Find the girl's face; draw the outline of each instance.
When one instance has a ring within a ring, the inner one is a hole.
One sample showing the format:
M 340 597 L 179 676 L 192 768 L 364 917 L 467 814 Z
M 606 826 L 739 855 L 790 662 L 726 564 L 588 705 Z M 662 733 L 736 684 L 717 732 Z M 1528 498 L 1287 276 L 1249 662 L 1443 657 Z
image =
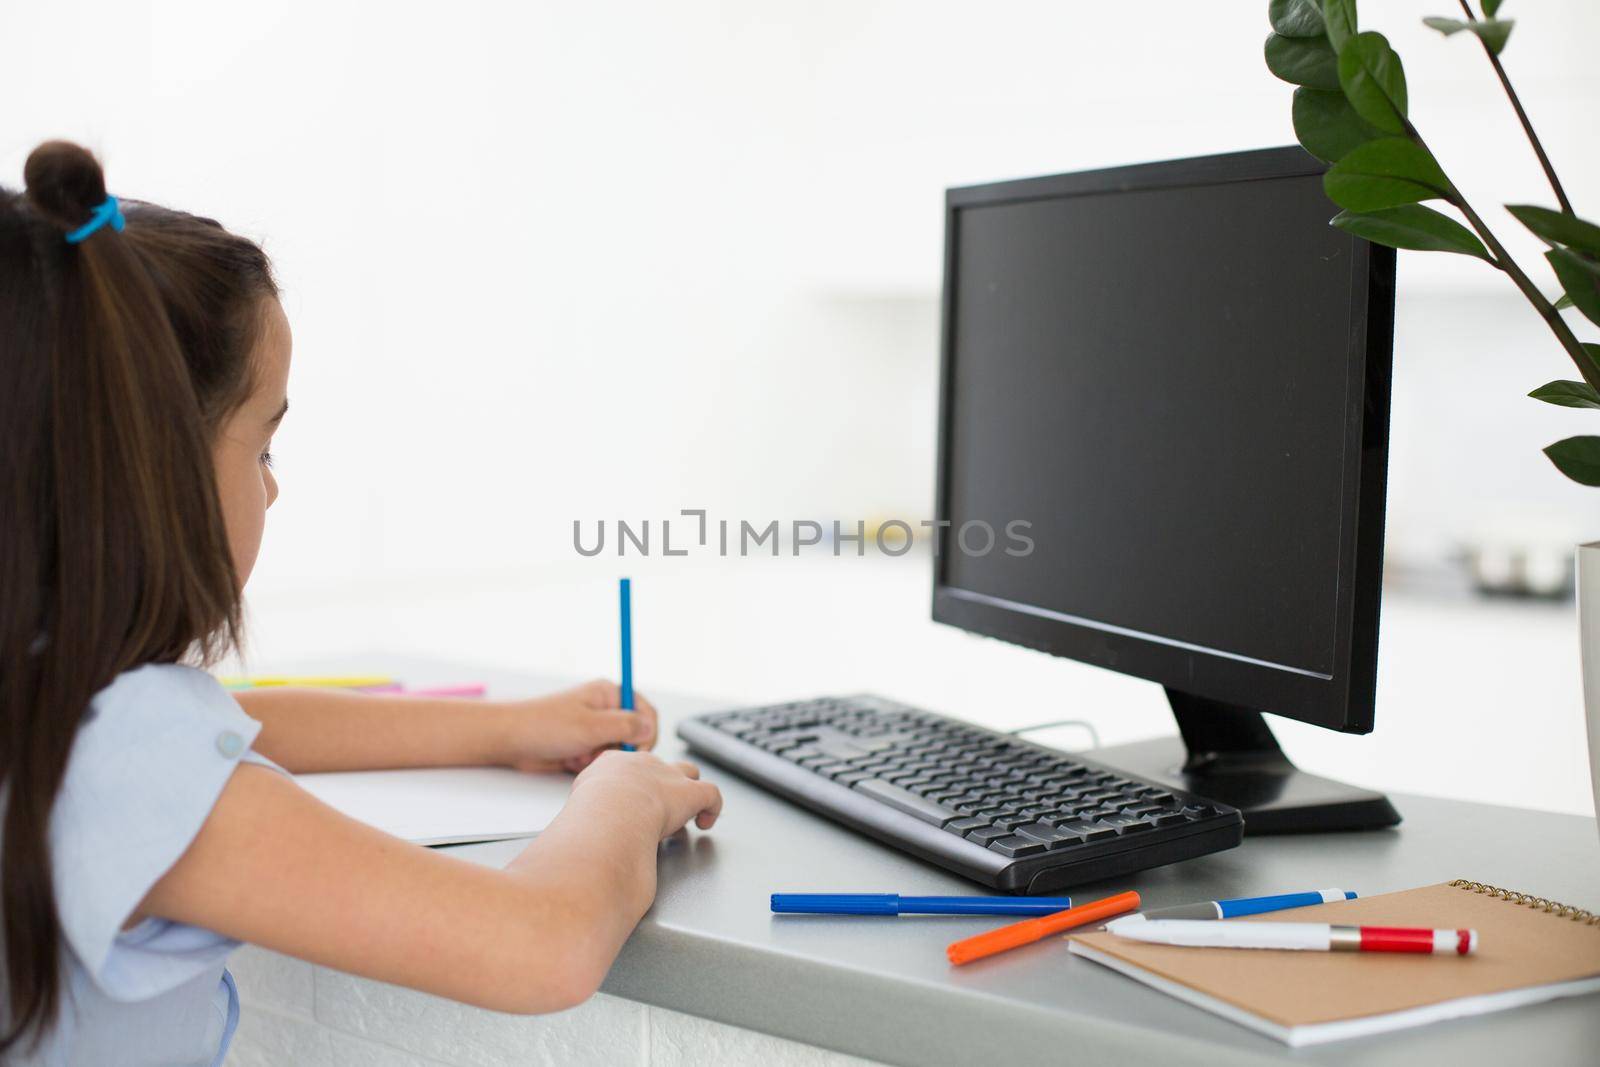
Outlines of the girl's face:
M 247 581 L 258 555 L 264 528 L 265 514 L 278 495 L 278 485 L 271 469 L 270 443 L 287 410 L 287 383 L 291 359 L 292 337 L 284 311 L 277 299 L 267 298 L 262 308 L 263 323 L 257 349 L 251 356 L 255 386 L 251 396 L 224 422 L 214 446 L 213 456 L 220 501 L 234 565 L 241 587 Z

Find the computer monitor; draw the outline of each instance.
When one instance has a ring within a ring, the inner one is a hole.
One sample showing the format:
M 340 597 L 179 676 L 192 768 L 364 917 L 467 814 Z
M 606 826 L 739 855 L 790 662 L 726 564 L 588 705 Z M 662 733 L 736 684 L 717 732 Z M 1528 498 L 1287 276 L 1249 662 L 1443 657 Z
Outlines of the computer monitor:
M 1400 818 L 1385 796 L 1300 772 L 1282 755 L 1262 711 L 1356 734 L 1373 729 L 1392 340 L 1394 253 L 1328 225 L 1337 208 L 1322 193 L 1322 164 L 1296 146 L 951 189 L 947 195 L 934 620 L 1165 685 L 1187 752 L 1171 741 L 1101 750 L 1098 759 L 1240 807 L 1250 833 L 1393 826 Z M 1052 694 L 1044 704 L 1093 716 L 1108 709 L 1073 709 L 1070 694 Z

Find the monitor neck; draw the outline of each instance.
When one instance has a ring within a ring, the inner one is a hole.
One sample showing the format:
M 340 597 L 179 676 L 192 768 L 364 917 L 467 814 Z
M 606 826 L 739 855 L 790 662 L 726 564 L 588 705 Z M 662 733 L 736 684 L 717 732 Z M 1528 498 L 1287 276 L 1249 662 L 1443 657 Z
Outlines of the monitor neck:
M 1246 772 L 1287 774 L 1294 771 L 1262 714 L 1241 706 L 1208 699 L 1168 687 L 1166 693 L 1186 749 L 1186 759 L 1181 769 L 1185 775 L 1225 774 Z
M 1391 827 L 1401 818 L 1385 795 L 1301 771 L 1285 755 L 1260 711 L 1170 688 L 1165 689 L 1182 737 L 1121 745 L 1092 752 L 1096 761 L 1238 808 L 1244 813 L 1246 835 L 1359 830 Z

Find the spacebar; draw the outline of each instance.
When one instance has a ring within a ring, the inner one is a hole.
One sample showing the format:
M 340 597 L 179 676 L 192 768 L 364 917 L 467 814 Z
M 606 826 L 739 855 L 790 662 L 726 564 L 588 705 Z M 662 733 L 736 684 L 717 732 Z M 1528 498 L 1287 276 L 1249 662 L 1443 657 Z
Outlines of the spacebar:
M 883 780 L 869 779 L 855 783 L 854 789 L 874 798 L 899 811 L 936 826 L 940 826 L 959 816 L 956 812 Z

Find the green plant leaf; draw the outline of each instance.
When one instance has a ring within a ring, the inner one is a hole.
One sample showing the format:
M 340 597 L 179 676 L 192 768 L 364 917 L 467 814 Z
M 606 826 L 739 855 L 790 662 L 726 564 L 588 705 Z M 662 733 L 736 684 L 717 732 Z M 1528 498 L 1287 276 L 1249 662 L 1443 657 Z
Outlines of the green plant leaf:
M 1559 311 L 1568 309 L 1575 306 L 1571 298 L 1563 292 L 1557 299 L 1553 305 L 1555 310 Z
M 1330 163 L 1335 162 L 1362 143 L 1386 136 L 1357 115 L 1341 92 L 1300 87 L 1296 89 L 1293 98 L 1293 125 L 1299 143 L 1314 155 Z
M 1589 361 L 1589 369 L 1594 372 L 1596 377 L 1600 379 L 1600 343 L 1580 342 L 1580 345 Z
M 1499 55 L 1505 48 L 1514 24 L 1514 20 L 1499 20 L 1491 18 L 1477 21 L 1467 21 L 1458 19 L 1437 17 L 1423 18 L 1424 24 L 1448 37 L 1463 30 L 1472 33 L 1479 37 L 1492 54 Z
M 1556 442 L 1543 450 L 1558 469 L 1570 479 L 1588 486 L 1600 486 L 1600 437 L 1590 436 L 1575 436 Z
M 1353 37 L 1339 50 L 1338 75 L 1342 89 L 1356 112 L 1372 125 L 1391 133 L 1402 133 L 1406 131 L 1407 93 L 1403 64 L 1383 35 L 1369 30 Z
M 1467 228 L 1444 214 L 1417 204 L 1406 205 L 1364 213 L 1344 211 L 1330 220 L 1332 225 L 1372 242 L 1394 248 L 1427 251 L 1444 251 L 1469 255 L 1493 262 L 1480 240 Z
M 1564 245 L 1600 258 L 1600 227 L 1575 216 L 1543 207 L 1528 205 L 1507 205 L 1507 211 L 1538 237 L 1552 245 Z
M 1324 21 L 1319 0 L 1269 0 L 1269 20 L 1275 33 L 1287 37 L 1322 37 L 1325 33 Z
M 1305 38 L 1287 37 L 1274 33 L 1267 38 L 1264 49 L 1267 66 L 1276 77 L 1293 84 L 1328 90 L 1338 90 L 1340 86 L 1337 57 L 1325 38 Z
M 1483 14 L 1486 18 L 1494 18 L 1503 0 L 1482 0 L 1481 6 Z
M 1323 0 L 1323 14 L 1327 38 L 1336 53 L 1341 53 L 1346 42 L 1357 34 L 1357 17 L 1356 0 Z
M 1368 213 L 1430 199 L 1447 197 L 1452 191 L 1451 184 L 1430 153 L 1407 138 L 1388 137 L 1358 145 L 1324 174 L 1324 190 L 1332 201 L 1351 212 Z
M 1585 381 L 1557 380 L 1548 383 L 1530 392 L 1528 396 L 1554 405 L 1573 408 L 1600 409 L 1600 394 Z
M 1468 30 L 1478 36 L 1492 54 L 1499 55 L 1505 48 L 1515 24 L 1514 20 L 1487 19 L 1471 24 Z
M 1593 322 L 1600 325 L 1600 264 L 1566 248 L 1555 248 L 1546 253 L 1546 257 L 1551 264 L 1567 295 L 1578 309 Z

